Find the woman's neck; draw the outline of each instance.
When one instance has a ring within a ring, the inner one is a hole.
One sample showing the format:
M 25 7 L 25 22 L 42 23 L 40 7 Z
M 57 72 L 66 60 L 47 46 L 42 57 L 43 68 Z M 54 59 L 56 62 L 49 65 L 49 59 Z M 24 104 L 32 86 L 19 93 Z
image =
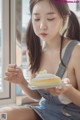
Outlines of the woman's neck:
M 61 43 L 61 37 L 58 37 L 53 40 L 46 41 L 44 44 L 44 49 L 51 50 L 58 50 L 59 52 Z

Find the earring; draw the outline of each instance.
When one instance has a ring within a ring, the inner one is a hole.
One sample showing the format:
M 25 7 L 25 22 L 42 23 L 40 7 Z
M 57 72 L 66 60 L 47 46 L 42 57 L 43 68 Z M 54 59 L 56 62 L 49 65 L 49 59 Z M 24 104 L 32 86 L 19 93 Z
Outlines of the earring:
M 63 27 L 60 28 L 59 33 L 61 36 L 62 36 L 66 29 L 64 25 Z
M 68 28 L 68 20 L 69 18 L 67 17 L 66 21 L 65 21 L 65 24 L 64 24 L 65 25 L 60 28 L 59 33 L 62 37 L 63 33 L 65 32 L 65 34 L 64 35 L 66 36 L 67 28 Z M 66 31 L 66 32 L 65 31 Z

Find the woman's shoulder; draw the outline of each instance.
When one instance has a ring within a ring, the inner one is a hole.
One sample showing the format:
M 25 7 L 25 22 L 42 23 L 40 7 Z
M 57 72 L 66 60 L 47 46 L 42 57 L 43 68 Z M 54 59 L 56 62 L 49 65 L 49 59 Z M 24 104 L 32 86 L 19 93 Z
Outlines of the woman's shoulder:
M 78 40 L 76 45 L 75 45 L 73 50 L 72 53 L 71 57 L 74 61 L 75 62 L 79 60 L 80 62 L 80 42 Z
M 73 50 L 73 54 L 76 55 L 80 55 L 80 42 L 78 40 L 77 43 L 74 48 Z
M 74 53 L 79 51 L 80 54 L 80 41 L 76 40 L 67 39 L 65 40 L 66 42 L 65 41 L 66 45 L 65 46 L 71 46 L 69 47 L 74 46 L 73 49 L 74 47 L 73 52 Z M 66 47 L 66 48 L 67 48 L 68 47 Z

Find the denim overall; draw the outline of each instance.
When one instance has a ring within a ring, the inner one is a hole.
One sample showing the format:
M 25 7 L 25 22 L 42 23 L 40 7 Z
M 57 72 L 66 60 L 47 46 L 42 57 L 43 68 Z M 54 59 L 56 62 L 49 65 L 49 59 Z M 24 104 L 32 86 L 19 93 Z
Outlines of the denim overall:
M 66 105 L 66 104 L 61 103 L 61 102 L 57 96 L 54 96 L 52 95 L 48 92 L 44 90 L 38 90 L 38 91 L 42 97 L 42 99 L 40 101 L 38 106 L 31 106 L 32 109 L 40 116 L 41 120 L 80 120 L 80 107 L 72 103 L 72 102 Z M 72 41 L 68 46 L 65 53 L 67 55 L 65 56 L 64 54 L 63 58 L 63 62 L 65 59 L 65 61 L 66 66 L 68 62 L 71 54 L 70 51 L 72 51 L 72 50 L 77 43 L 76 41 Z M 59 68 L 56 74 L 57 75 L 62 78 L 65 71 L 65 67 L 61 65 L 60 63 Z M 66 60 L 65 58 L 67 57 L 68 59 Z

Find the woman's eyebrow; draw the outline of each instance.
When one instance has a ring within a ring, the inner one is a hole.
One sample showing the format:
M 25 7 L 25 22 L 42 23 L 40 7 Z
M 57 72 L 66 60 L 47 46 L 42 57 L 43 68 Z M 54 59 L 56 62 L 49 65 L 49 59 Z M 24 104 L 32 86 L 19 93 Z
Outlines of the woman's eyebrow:
M 46 15 L 52 15 L 56 13 L 53 12 L 50 12 L 46 13 Z M 40 13 L 33 13 L 33 15 L 40 15 Z
M 38 13 L 33 13 L 33 15 L 41 15 Z
M 48 15 L 52 15 L 56 13 L 53 12 L 52 12 L 45 13 Z

